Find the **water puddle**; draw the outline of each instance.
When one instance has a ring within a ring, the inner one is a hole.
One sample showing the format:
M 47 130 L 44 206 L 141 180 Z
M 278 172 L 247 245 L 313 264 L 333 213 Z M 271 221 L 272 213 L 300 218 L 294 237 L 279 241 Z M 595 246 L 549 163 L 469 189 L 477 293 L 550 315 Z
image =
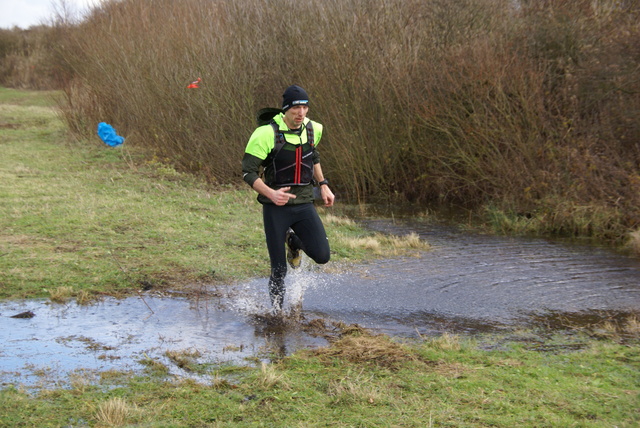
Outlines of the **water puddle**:
M 274 329 L 247 311 L 221 306 L 219 301 L 201 301 L 180 297 L 170 297 L 147 294 L 142 296 L 123 299 L 108 298 L 97 304 L 82 306 L 72 303 L 62 305 L 33 300 L 0 304 L 0 385 L 15 383 L 44 387 L 58 384 L 78 370 L 85 373 L 111 370 L 126 371 L 141 371 L 141 360 L 152 359 L 168 366 L 171 375 L 187 377 L 192 375 L 169 360 L 168 353 L 197 353 L 199 362 L 219 365 L 232 364 L 250 364 L 249 359 L 289 353 L 293 350 L 305 347 L 326 345 L 326 340 L 308 335 L 291 323 L 285 336 L 282 328 Z M 25 312 L 31 312 L 35 316 L 28 318 L 10 318 Z M 266 308 L 253 313 L 267 314 Z
M 463 233 L 450 228 L 417 223 L 392 224 L 382 221 L 367 223 L 371 229 L 398 234 L 416 232 L 434 247 L 419 258 L 405 258 L 401 260 L 384 260 L 369 267 L 370 281 L 357 281 L 342 288 L 347 295 L 339 301 L 345 307 L 358 307 L 375 318 L 381 316 L 386 320 L 380 327 L 399 332 L 413 327 L 428 333 L 430 328 L 475 332 L 481 326 L 494 327 L 498 326 L 528 325 L 543 314 L 605 314 L 612 315 L 640 311 L 640 261 L 594 246 L 567 244 L 549 240 L 502 237 Z
M 445 332 L 466 334 L 544 324 L 558 329 L 567 318 L 574 325 L 640 312 L 640 261 L 598 247 L 570 245 L 538 239 L 509 238 L 462 233 L 450 228 L 417 223 L 394 223 L 381 221 L 367 223 L 372 229 L 399 234 L 415 232 L 432 244 L 433 249 L 417 256 L 381 260 L 357 266 L 344 273 L 325 273 L 310 266 L 293 272 L 287 279 L 287 307 L 303 302 L 302 320 L 275 325 L 269 322 L 266 278 L 232 286 L 225 297 L 205 299 L 160 296 L 151 292 L 122 300 L 110 299 L 88 306 L 54 304 L 44 301 L 5 302 L 0 304 L 0 385 L 14 384 L 43 386 L 47 383 L 58 385 L 76 371 L 141 371 L 141 359 L 154 359 L 165 364 L 174 376 L 192 376 L 169 360 L 167 352 L 197 351 L 200 361 L 216 364 L 250 364 L 305 348 L 325 346 L 328 340 L 305 327 L 314 319 L 353 323 L 395 336 L 427 336 Z M 10 318 L 25 311 L 34 312 L 32 318 Z

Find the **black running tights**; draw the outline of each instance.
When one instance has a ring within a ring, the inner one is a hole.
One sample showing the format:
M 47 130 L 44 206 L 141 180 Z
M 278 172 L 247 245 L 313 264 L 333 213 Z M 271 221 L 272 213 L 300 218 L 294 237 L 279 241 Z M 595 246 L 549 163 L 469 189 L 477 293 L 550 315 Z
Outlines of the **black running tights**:
M 263 220 L 267 246 L 271 264 L 271 274 L 269 282 L 269 292 L 273 303 L 276 298 L 281 306 L 285 290 L 284 281 L 287 271 L 286 251 L 285 246 L 286 232 L 290 228 L 295 232 L 294 247 L 300 248 L 308 256 L 317 263 L 322 264 L 327 263 L 330 258 L 330 249 L 325 229 L 312 202 L 303 204 L 279 206 L 268 204 L 263 204 Z

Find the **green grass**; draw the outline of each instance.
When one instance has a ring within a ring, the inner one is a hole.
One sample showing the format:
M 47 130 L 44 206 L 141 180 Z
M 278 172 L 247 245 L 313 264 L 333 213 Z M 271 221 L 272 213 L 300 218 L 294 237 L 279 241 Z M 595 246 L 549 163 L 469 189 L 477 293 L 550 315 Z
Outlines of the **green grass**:
M 52 107 L 56 105 L 56 97 L 61 95 L 59 91 L 27 91 L 8 88 L 0 87 L 0 104 L 7 105 L 47 107 Z
M 69 135 L 53 108 L 53 93 L 18 91 L 0 88 L 0 201 L 0 298 L 22 298 L 47 296 L 59 287 L 71 287 L 74 294 L 117 294 L 130 292 L 143 283 L 166 289 L 190 289 L 200 283 L 231 283 L 252 277 L 269 276 L 269 265 L 262 227 L 261 205 L 255 201 L 255 193 L 246 186 L 213 187 L 191 175 L 179 173 L 153 157 L 143 155 L 127 144 L 116 148 L 107 147 L 98 138 L 76 141 Z M 373 235 L 331 209 L 327 228 L 334 252 L 332 266 L 373 256 L 373 252 L 365 246 L 353 248 L 349 242 Z

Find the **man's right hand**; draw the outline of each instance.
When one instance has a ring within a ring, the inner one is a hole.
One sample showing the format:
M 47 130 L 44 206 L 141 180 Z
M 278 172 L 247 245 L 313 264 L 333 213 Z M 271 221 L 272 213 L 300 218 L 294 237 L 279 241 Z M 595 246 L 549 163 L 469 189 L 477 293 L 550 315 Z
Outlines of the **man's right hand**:
M 278 206 L 282 206 L 286 204 L 290 199 L 295 199 L 296 195 L 289 193 L 290 187 L 284 187 L 273 191 L 269 198 L 274 204 Z

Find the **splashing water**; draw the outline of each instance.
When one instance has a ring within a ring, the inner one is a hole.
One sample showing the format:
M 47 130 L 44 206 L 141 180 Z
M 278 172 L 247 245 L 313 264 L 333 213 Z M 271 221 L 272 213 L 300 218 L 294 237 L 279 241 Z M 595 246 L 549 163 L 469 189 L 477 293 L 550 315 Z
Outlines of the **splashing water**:
M 316 290 L 326 286 L 328 277 L 318 272 L 317 267 L 307 256 L 303 255 L 300 267 L 296 269 L 289 269 L 285 281 L 285 294 L 282 311 L 283 316 L 297 316 L 304 307 L 305 292 L 310 289 Z M 267 291 L 268 280 L 260 278 L 234 287 L 234 291 L 223 301 L 223 305 L 233 311 L 245 316 L 265 316 L 271 314 L 272 310 Z

